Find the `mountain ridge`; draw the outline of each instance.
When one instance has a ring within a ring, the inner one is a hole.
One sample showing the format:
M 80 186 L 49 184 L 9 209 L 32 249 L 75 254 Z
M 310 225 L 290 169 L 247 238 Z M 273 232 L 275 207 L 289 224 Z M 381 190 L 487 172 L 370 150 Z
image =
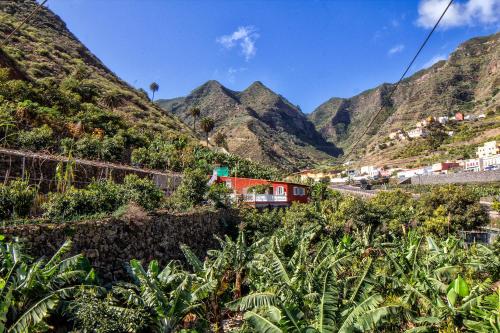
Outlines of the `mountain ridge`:
M 361 149 L 356 152 L 360 158 L 367 153 L 376 153 L 375 145 L 392 131 L 408 128 L 428 116 L 450 115 L 458 111 L 466 113 L 478 113 L 497 108 L 499 104 L 495 87 L 500 86 L 500 78 L 499 74 L 500 32 L 489 36 L 475 37 L 460 44 L 447 60 L 440 61 L 427 68 L 418 71 L 402 81 L 390 100 L 387 93 L 395 86 L 390 83 L 384 83 L 348 98 L 332 97 L 320 105 L 308 115 L 308 119 L 315 124 L 316 129 L 329 141 L 348 151 L 356 139 L 360 135 L 376 112 L 382 108 L 382 111 L 360 144 Z
M 316 132 L 313 124 L 307 119 L 306 115 L 284 97 L 276 93 L 259 81 L 255 81 L 242 91 L 235 91 L 227 88 L 215 80 L 210 80 L 195 89 L 185 97 L 156 101 L 163 109 L 177 116 L 186 123 L 193 122 L 188 110 L 197 106 L 201 111 L 200 118 L 207 117 L 213 118 L 215 122 L 215 132 L 224 132 L 228 137 L 228 143 L 229 151 L 263 162 L 269 163 L 290 169 L 310 166 L 318 162 L 327 160 L 333 156 L 338 155 L 340 151 Z

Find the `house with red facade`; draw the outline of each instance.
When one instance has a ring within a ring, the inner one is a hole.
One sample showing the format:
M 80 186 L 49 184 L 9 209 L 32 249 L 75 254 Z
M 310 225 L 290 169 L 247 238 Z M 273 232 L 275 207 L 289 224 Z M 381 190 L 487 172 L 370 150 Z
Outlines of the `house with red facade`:
M 226 187 L 232 190 L 232 199 L 236 201 L 241 202 L 257 207 L 289 207 L 293 202 L 306 203 L 309 201 L 309 190 L 307 185 L 280 181 L 273 181 L 261 179 L 246 178 L 223 176 L 217 176 L 216 183 L 224 183 Z

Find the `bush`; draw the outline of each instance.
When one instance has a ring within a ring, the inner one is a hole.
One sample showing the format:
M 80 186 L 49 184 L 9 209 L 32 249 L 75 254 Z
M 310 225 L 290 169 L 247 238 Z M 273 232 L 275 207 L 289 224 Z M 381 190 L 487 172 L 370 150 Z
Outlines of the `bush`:
M 16 218 L 29 216 L 29 214 L 37 193 L 36 187 L 30 186 L 28 182 L 23 180 L 14 180 L 6 185 L 0 184 L 0 219 Z
M 499 202 L 496 198 L 492 203 L 492 210 L 493 210 L 500 213 L 500 200 Z
M 230 199 L 229 195 L 231 192 L 231 190 L 227 188 L 225 184 L 219 184 L 214 184 L 209 187 L 206 196 L 208 201 L 216 208 L 224 208 L 228 207 L 230 203 Z
M 487 224 L 489 220 L 488 215 L 479 202 L 480 197 L 472 190 L 466 187 L 453 185 L 434 187 L 430 192 L 422 194 L 418 204 L 418 210 L 419 218 L 423 226 L 426 231 L 440 235 L 446 230 L 453 233 L 462 230 L 471 230 L 481 226 Z
M 161 199 L 163 198 L 163 193 L 151 180 L 141 178 L 136 175 L 127 175 L 124 180 L 124 184 L 117 184 L 110 180 L 105 180 L 95 181 L 83 189 L 77 189 L 73 187 L 63 193 L 54 193 L 50 194 L 48 202 L 43 205 L 45 211 L 44 216 L 58 220 L 71 220 L 81 217 L 104 213 L 113 213 L 121 206 L 133 201 L 147 210 L 152 210 L 159 207 Z
M 61 193 L 53 193 L 49 196 L 49 200 L 43 206 L 45 211 L 44 216 L 56 220 L 69 220 L 84 216 L 94 215 L 100 213 L 111 213 L 125 203 L 125 196 L 121 187 L 111 181 L 108 180 L 104 181 L 96 181 L 91 183 L 87 188 L 83 189 L 70 188 L 67 192 Z
M 52 145 L 53 141 L 53 130 L 47 125 L 40 126 L 42 127 L 32 129 L 31 131 L 20 131 L 18 135 L 18 139 L 17 140 L 19 145 L 23 148 L 34 150 L 38 150 L 42 149 L 47 148 Z
M 208 187 L 207 183 L 208 179 L 207 175 L 202 169 L 188 169 L 184 171 L 182 182 L 180 185 L 171 197 L 170 202 L 173 208 L 184 209 L 188 209 L 201 204 L 204 200 Z
M 370 202 L 374 213 L 385 228 L 396 234 L 401 234 L 403 230 L 403 227 L 408 227 L 414 218 L 415 214 L 415 202 L 410 194 L 399 190 L 395 190 L 391 191 L 383 191 L 377 194 Z
M 124 188 L 124 201 L 127 202 L 131 201 L 135 202 L 144 208 L 148 210 L 152 210 L 158 208 L 162 199 L 164 196 L 163 192 L 150 180 L 146 178 L 141 178 L 134 174 L 130 174 L 125 177 L 123 188 Z

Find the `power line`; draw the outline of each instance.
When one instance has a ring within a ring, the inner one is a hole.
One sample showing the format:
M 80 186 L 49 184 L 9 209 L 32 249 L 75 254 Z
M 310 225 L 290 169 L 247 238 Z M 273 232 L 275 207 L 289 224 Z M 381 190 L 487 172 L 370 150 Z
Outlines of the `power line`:
M 49 0 L 44 0 L 44 1 L 37 5 L 35 8 L 14 30 L 6 37 L 4 39 L 0 45 L 0 48 L 2 48 L 7 45 L 8 42 L 13 35 L 24 26 L 31 17 Z
M 413 58 L 409 64 L 392 90 L 388 95 L 388 99 L 392 98 L 392 96 L 397 89 L 404 78 L 425 46 L 432 35 L 438 26 L 447 11 L 452 4 L 454 0 L 450 0 L 450 1 L 437 21 L 433 28 L 429 33 Z M 351 147 L 348 153 L 343 156 L 341 163 L 344 163 L 347 158 L 352 153 L 359 143 L 364 136 L 368 131 L 375 120 L 384 108 L 383 102 L 380 108 L 375 115 L 370 121 L 362 133 Z

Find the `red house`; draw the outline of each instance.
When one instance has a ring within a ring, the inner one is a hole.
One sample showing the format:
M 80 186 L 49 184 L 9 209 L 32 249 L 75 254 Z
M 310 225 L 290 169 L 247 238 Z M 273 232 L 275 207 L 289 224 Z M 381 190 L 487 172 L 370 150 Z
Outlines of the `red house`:
M 223 183 L 229 188 L 233 190 L 233 198 L 249 204 L 256 207 L 289 207 L 294 202 L 307 203 L 309 200 L 309 195 L 308 186 L 300 184 L 278 181 L 272 181 L 259 179 L 219 176 L 215 182 Z M 257 186 L 260 191 L 255 191 Z
M 455 120 L 458 121 L 463 121 L 464 119 L 464 117 L 463 113 L 459 112 L 456 112 L 455 115 Z

